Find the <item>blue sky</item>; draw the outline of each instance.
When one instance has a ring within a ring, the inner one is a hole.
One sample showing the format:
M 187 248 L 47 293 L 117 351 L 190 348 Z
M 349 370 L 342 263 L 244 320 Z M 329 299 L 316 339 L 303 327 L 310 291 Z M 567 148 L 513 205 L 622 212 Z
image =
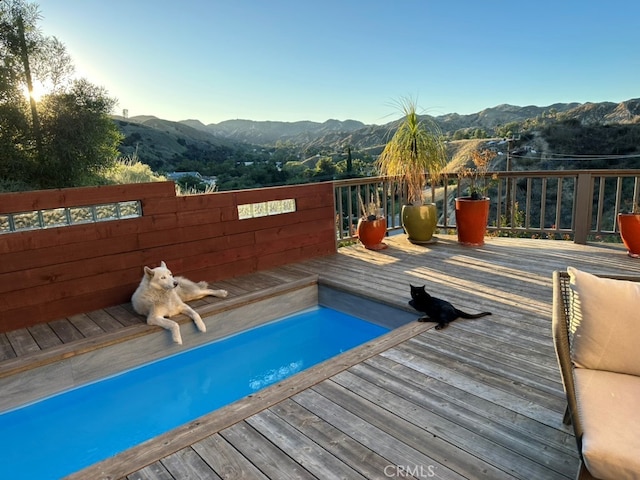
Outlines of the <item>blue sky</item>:
M 291 121 L 359 120 L 369 124 L 383 124 L 400 117 L 395 105 L 400 97 L 416 97 L 423 112 L 439 115 L 449 113 L 471 114 L 500 104 L 546 106 L 558 102 L 616 102 L 640 97 L 640 27 L 640 2 L 629 0 L 536 0 L 531 2 L 487 0 L 39 0 L 42 32 L 58 37 L 67 47 L 79 74 L 104 87 L 118 100 L 117 113 L 126 108 L 130 115 L 153 115 L 170 120 L 198 119 L 206 124 L 232 119 Z

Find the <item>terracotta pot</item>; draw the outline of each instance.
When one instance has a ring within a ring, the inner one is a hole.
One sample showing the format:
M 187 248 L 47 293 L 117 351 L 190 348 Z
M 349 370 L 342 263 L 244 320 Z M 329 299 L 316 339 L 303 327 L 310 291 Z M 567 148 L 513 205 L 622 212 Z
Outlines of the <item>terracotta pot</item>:
M 404 205 L 402 208 L 402 224 L 410 242 L 419 244 L 428 243 L 435 241 L 434 233 L 437 225 L 437 210 L 435 204 L 429 204 L 425 205 Z
M 387 245 L 382 242 L 382 241 L 386 234 L 387 229 L 386 218 L 379 218 L 375 220 L 368 220 L 364 218 L 360 218 L 357 226 L 356 235 L 365 248 L 372 250 L 381 250 L 387 248 Z
M 640 214 L 627 214 L 619 213 L 617 218 L 620 236 L 624 244 L 628 251 L 628 255 L 634 258 L 640 258 Z
M 469 197 L 459 197 L 455 199 L 455 212 L 458 242 L 464 245 L 473 246 L 483 246 L 488 221 L 490 198 L 486 197 L 478 200 L 474 200 Z

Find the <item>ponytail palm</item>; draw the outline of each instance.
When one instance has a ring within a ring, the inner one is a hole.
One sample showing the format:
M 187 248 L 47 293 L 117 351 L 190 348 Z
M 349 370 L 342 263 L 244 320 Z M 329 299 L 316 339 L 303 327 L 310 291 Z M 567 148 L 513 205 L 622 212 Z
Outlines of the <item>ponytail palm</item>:
M 397 130 L 382 152 L 377 161 L 377 167 L 382 175 L 395 176 L 401 177 L 407 185 L 409 204 L 421 204 L 423 190 L 426 184 L 425 174 L 428 173 L 432 182 L 439 178 L 447 162 L 446 151 L 442 134 L 437 124 L 428 117 L 420 118 L 416 111 L 416 102 L 408 97 L 399 101 L 404 117 Z

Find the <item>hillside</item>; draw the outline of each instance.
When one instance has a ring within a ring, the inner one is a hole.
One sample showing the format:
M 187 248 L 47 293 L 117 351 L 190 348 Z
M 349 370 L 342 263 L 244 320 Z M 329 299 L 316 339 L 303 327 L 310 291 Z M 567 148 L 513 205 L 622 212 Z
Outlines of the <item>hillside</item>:
M 125 137 L 121 150 L 124 155 L 132 155 L 135 150 L 143 162 L 160 171 L 183 170 L 203 170 L 203 166 L 232 161 L 250 162 L 271 159 L 278 150 L 286 149 L 286 155 L 282 155 L 280 161 L 299 160 L 315 155 L 341 155 L 347 146 L 361 155 L 375 157 L 394 132 L 398 119 L 383 125 L 367 125 L 355 120 L 328 120 L 322 123 L 306 121 L 290 122 L 232 120 L 206 125 L 194 119 L 177 122 L 166 121 L 153 116 L 138 116 L 133 118 L 113 117 Z M 538 151 L 555 151 L 559 153 L 576 154 L 585 152 L 600 154 L 616 152 L 616 144 L 622 138 L 624 152 L 637 151 L 640 143 L 640 98 L 618 103 L 557 103 L 545 107 L 531 106 L 521 107 L 503 104 L 470 115 L 449 114 L 433 117 L 447 137 L 451 139 L 500 137 L 506 134 L 518 134 L 527 132 L 524 141 L 529 142 L 528 148 Z
M 204 127 L 211 133 L 217 136 L 243 142 L 261 145 L 274 145 L 278 142 L 308 143 L 327 135 L 338 134 L 342 135 L 362 129 L 366 126 L 361 122 L 350 120 L 345 121 L 331 120 L 321 123 L 307 121 L 291 122 L 284 122 L 264 121 L 260 122 L 248 120 L 230 120 L 215 124 Z
M 195 120 L 186 120 L 186 124 L 192 125 L 196 124 L 217 136 L 237 141 L 260 145 L 274 145 L 276 141 L 287 141 L 300 145 L 331 146 L 348 143 L 359 149 L 372 147 L 385 143 L 394 129 L 397 120 L 381 125 L 368 125 L 352 120 L 343 121 L 329 120 L 323 123 L 309 122 L 259 122 L 247 120 L 231 120 L 215 124 L 205 125 Z M 529 106 L 522 107 L 504 104 L 489 108 L 473 114 L 461 115 L 454 113 L 433 117 L 445 135 L 451 135 L 460 130 L 483 129 L 489 137 L 495 136 L 497 128 L 514 122 L 521 123 L 541 118 L 576 119 L 585 125 L 631 124 L 640 123 L 640 99 L 634 99 L 617 104 L 611 102 L 597 103 L 558 103 L 543 107 Z
M 114 116 L 114 120 L 125 137 L 119 149 L 123 156 L 131 156 L 135 153 L 140 160 L 158 171 L 170 171 L 179 169 L 185 160 L 202 160 L 222 162 L 237 154 L 241 155 L 248 147 L 237 142 L 218 137 L 205 130 L 198 129 L 181 122 L 174 122 L 163 120 L 153 116 L 140 116 L 129 118 Z

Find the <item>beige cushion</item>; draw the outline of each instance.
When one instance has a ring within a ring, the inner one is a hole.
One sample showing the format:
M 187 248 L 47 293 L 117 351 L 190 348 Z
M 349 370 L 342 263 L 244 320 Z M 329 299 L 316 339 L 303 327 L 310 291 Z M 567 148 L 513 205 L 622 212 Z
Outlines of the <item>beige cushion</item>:
M 582 453 L 586 467 L 594 477 L 605 479 L 640 479 L 640 407 L 640 377 L 610 372 L 575 368 L 574 372 L 578 412 L 583 428 Z
M 636 375 L 640 375 L 640 283 L 602 278 L 570 267 L 567 270 L 570 276 L 571 296 L 571 311 L 573 340 L 571 356 L 575 366 L 580 367 Z

